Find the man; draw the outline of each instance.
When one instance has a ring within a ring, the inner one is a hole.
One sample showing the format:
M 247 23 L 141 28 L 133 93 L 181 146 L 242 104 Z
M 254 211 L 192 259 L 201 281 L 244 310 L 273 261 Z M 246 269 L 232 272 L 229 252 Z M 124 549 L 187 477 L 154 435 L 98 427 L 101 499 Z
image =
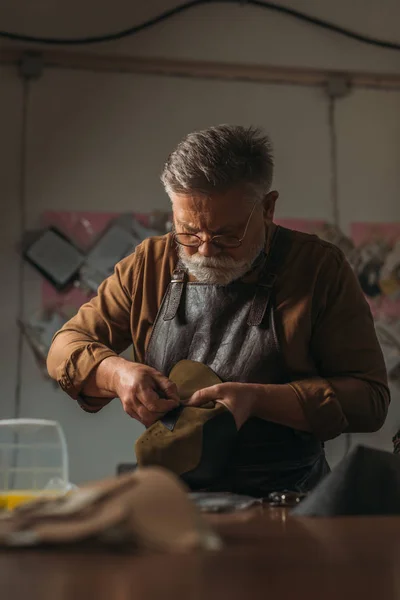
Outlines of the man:
M 378 430 L 384 422 L 390 400 L 384 363 L 369 309 L 356 278 L 340 250 L 314 236 L 279 228 L 272 222 L 278 193 L 271 190 L 273 162 L 269 139 L 256 129 L 224 125 L 189 134 L 168 157 L 161 179 L 173 206 L 174 233 L 144 241 L 133 254 L 116 265 L 115 273 L 100 286 L 97 297 L 88 303 L 56 335 L 48 357 L 49 374 L 87 411 L 96 412 L 117 396 L 127 414 L 148 426 L 179 404 L 176 387 L 167 377 L 173 366 L 184 358 L 206 363 L 224 382 L 196 392 L 187 403 L 198 407 L 211 401 L 223 403 L 233 415 L 240 435 L 230 469 L 231 477 L 218 488 L 262 495 L 274 489 L 310 489 L 327 471 L 322 442 L 345 432 L 365 432 Z M 117 356 L 133 343 L 136 363 Z

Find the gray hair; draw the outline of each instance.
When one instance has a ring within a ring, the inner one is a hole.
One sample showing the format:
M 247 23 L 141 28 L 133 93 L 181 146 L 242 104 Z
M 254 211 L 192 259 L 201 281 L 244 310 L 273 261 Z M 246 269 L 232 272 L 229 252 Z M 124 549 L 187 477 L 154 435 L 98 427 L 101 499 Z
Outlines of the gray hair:
M 248 189 L 252 200 L 260 201 L 268 192 L 272 184 L 273 170 L 272 144 L 269 138 L 259 128 L 230 125 L 218 125 L 204 130 L 191 133 L 186 136 L 169 156 L 166 162 L 161 176 L 161 180 L 168 195 L 172 193 L 183 194 L 190 192 L 209 194 L 213 192 L 222 193 L 234 187 L 241 185 Z

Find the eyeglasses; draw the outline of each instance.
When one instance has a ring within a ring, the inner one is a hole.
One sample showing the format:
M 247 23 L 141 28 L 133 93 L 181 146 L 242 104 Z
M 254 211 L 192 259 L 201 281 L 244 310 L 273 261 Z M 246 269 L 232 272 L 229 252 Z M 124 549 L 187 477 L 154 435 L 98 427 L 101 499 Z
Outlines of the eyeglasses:
M 189 247 L 199 247 L 206 242 L 211 243 L 220 248 L 236 248 L 240 246 L 247 232 L 249 224 L 257 203 L 255 202 L 247 221 L 244 232 L 241 238 L 229 235 L 217 235 L 213 236 L 208 240 L 202 240 L 197 234 L 181 233 L 174 233 L 173 235 L 176 242 L 181 245 Z

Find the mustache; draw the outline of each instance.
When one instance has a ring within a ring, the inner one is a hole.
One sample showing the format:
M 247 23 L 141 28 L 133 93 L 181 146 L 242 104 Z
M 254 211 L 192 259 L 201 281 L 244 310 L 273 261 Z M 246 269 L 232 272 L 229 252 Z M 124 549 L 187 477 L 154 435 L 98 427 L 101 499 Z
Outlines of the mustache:
M 247 264 L 247 260 L 236 260 L 229 256 L 223 256 L 207 257 L 196 254 L 189 257 L 189 262 L 194 265 L 200 266 L 204 268 L 227 268 L 227 269 L 240 267 L 241 266 Z

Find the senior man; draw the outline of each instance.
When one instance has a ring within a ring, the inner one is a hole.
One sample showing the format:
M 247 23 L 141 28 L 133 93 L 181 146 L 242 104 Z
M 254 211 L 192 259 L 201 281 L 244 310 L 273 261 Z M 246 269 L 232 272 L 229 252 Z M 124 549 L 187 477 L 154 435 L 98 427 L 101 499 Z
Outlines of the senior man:
M 322 443 L 343 433 L 377 431 L 384 423 L 390 399 L 384 362 L 374 329 L 371 313 L 353 271 L 338 248 L 314 236 L 282 228 L 272 223 L 278 192 L 272 190 L 273 162 L 270 139 L 257 129 L 223 125 L 188 134 L 168 157 L 162 175 L 162 183 L 172 202 L 174 233 L 145 240 L 132 254 L 116 265 L 114 274 L 100 286 L 96 297 L 85 305 L 56 335 L 48 357 L 48 372 L 84 410 L 95 413 L 114 398 L 119 398 L 126 413 L 148 427 L 179 404 L 176 386 L 167 378 L 173 366 L 184 358 L 207 364 L 223 382 L 198 391 L 187 402 L 196 407 L 213 401 L 223 403 L 233 415 L 238 429 L 238 443 L 231 467 L 231 483 L 222 484 L 222 489 L 260 493 L 275 489 L 311 489 L 328 470 Z M 132 344 L 136 363 L 118 356 Z

